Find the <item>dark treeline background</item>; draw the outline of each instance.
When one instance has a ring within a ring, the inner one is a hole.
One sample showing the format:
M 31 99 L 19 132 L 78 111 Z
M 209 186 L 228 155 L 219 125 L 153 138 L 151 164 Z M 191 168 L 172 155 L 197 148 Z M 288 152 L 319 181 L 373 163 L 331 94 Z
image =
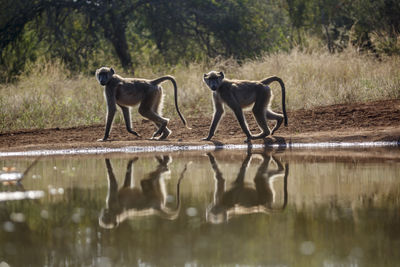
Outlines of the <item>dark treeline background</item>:
M 372 51 L 375 55 L 400 53 L 399 35 L 400 31 L 400 0 L 394 0 L 216 0 L 54 0 L 0 0 L 2 8 L 0 12 L 0 82 L 12 81 L 32 63 L 40 59 L 51 60 L 58 59 L 71 70 L 90 73 L 99 66 L 108 63 L 118 64 L 131 73 L 141 64 L 151 64 L 158 65 L 191 62 L 219 56 L 230 57 L 241 60 L 279 51 L 288 51 L 295 47 L 302 49 L 306 48 L 312 39 L 332 53 L 340 52 L 348 46 L 354 46 L 363 51 Z

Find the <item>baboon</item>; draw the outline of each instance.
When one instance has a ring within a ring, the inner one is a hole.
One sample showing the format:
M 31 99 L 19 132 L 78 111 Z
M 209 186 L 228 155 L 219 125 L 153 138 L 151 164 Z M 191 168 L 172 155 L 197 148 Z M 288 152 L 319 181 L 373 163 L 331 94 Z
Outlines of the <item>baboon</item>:
M 131 124 L 130 112 L 129 107 L 139 104 L 139 113 L 144 117 L 154 122 L 158 129 L 154 133 L 152 137 L 154 139 L 159 136 L 158 140 L 166 139 L 171 134 L 171 130 L 167 128 L 169 119 L 161 117 L 163 101 L 162 87 L 159 84 L 167 80 L 171 81 L 174 87 L 175 105 L 177 112 L 181 119 L 184 125 L 188 128 L 186 121 L 178 108 L 177 99 L 177 86 L 174 78 L 168 75 L 152 80 L 133 78 L 124 78 L 116 74 L 113 68 L 102 67 L 96 70 L 96 77 L 99 83 L 106 88 L 104 92 L 107 104 L 107 115 L 105 133 L 103 138 L 97 141 L 105 141 L 108 139 L 113 120 L 116 110 L 116 104 L 121 108 L 125 122 L 127 131 L 135 136 L 140 137 L 138 133 L 132 129 Z
M 158 163 L 156 170 L 148 174 L 145 178 L 140 181 L 140 188 L 135 185 L 132 170 L 134 163 L 138 160 L 137 156 L 128 162 L 123 186 L 119 189 L 110 160 L 105 158 L 108 176 L 108 192 L 106 202 L 107 207 L 100 212 L 99 223 L 102 228 L 113 228 L 117 226 L 123 221 L 130 217 L 136 217 L 156 215 L 166 219 L 173 220 L 177 218 L 180 210 L 180 183 L 183 178 L 189 163 L 185 165 L 184 169 L 181 173 L 177 183 L 176 200 L 176 208 L 173 209 L 166 206 L 167 190 L 164 178 L 170 171 L 168 166 L 172 160 L 169 156 L 156 156 Z
M 212 153 L 207 153 L 214 173 L 215 184 L 214 199 L 213 203 L 206 209 L 206 220 L 212 223 L 220 223 L 228 221 L 231 217 L 241 215 L 253 213 L 270 213 L 282 211 L 286 208 L 288 199 L 287 186 L 287 179 L 289 172 L 289 165 L 285 163 L 285 167 L 276 157 L 262 154 L 262 163 L 260 164 L 253 180 L 255 186 L 245 182 L 245 175 L 253 155 L 248 153 L 242 164 L 235 180 L 227 191 L 225 185 L 225 180 L 215 158 Z M 283 177 L 283 204 L 278 208 L 275 197 L 276 193 L 273 186 L 274 181 L 279 178 Z M 276 168 L 271 168 L 270 165 L 271 162 L 275 163 Z
M 244 142 L 249 142 L 253 139 L 259 139 L 267 137 L 271 133 L 271 136 L 281 126 L 283 119 L 287 127 L 287 117 L 285 103 L 285 87 L 283 82 L 280 78 L 275 76 L 259 81 L 235 80 L 226 80 L 223 72 L 211 71 L 203 77 L 204 81 L 213 92 L 214 113 L 208 136 L 202 140 L 210 140 L 213 136 L 221 118 L 224 113 L 224 108 L 223 103 L 229 106 L 233 111 L 243 131 L 248 138 Z M 280 82 L 282 93 L 282 103 L 283 115 L 273 112 L 270 108 L 273 95 L 268 85 L 274 81 Z M 259 135 L 253 136 L 249 130 L 243 113 L 243 109 L 252 105 L 252 111 L 257 122 L 262 131 Z M 265 119 L 276 120 L 276 124 L 271 132 Z

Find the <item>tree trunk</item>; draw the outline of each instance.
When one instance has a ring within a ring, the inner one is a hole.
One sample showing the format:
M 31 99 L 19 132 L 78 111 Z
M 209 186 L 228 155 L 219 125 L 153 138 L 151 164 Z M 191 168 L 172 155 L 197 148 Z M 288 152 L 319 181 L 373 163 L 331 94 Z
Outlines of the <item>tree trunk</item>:
M 105 37 L 110 41 L 113 46 L 118 57 L 124 70 L 128 71 L 133 73 L 132 62 L 129 52 L 125 31 L 126 27 L 122 21 L 116 16 L 111 12 L 109 12 L 108 15 L 103 18 L 100 23 L 104 30 Z
M 133 72 L 131 56 L 130 56 L 124 28 L 120 28 L 113 32 L 112 37 L 111 35 L 110 40 L 121 63 L 122 67 L 126 70 Z

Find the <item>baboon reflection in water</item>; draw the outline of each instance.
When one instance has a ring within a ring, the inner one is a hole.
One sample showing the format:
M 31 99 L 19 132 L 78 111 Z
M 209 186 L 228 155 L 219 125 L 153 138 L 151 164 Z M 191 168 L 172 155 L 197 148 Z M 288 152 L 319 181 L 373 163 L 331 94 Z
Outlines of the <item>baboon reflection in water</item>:
M 128 163 L 124 182 L 123 186 L 118 190 L 118 186 L 111 163 L 109 159 L 105 159 L 108 176 L 108 193 L 106 201 L 106 208 L 102 210 L 99 220 L 99 226 L 106 228 L 114 228 L 129 217 L 137 217 L 153 215 L 158 215 L 166 219 L 172 220 L 177 218 L 180 210 L 180 196 L 179 189 L 180 183 L 187 169 L 187 163 L 181 173 L 177 183 L 176 200 L 176 208 L 172 209 L 166 206 L 166 202 L 167 192 L 164 180 L 164 176 L 170 173 L 168 165 L 172 162 L 170 156 L 155 156 L 158 163 L 156 170 L 148 174 L 145 178 L 140 181 L 141 189 L 134 186 L 132 168 L 134 163 L 138 158 L 131 159 Z
M 281 162 L 273 156 L 262 155 L 263 160 L 258 169 L 253 181 L 256 188 L 245 182 L 245 175 L 252 158 L 252 154 L 248 153 L 240 168 L 239 172 L 232 186 L 229 190 L 225 191 L 225 181 L 213 154 L 207 153 L 215 176 L 215 181 L 214 202 L 208 208 L 206 212 L 206 217 L 207 221 L 215 224 L 219 223 L 226 222 L 232 217 L 244 214 L 259 213 L 270 213 L 284 210 L 287 204 L 287 180 L 289 169 L 287 162 L 284 167 Z M 276 193 L 272 184 L 277 179 L 283 177 L 283 203 L 281 207 L 274 207 Z M 270 169 L 270 162 L 275 162 L 277 169 Z

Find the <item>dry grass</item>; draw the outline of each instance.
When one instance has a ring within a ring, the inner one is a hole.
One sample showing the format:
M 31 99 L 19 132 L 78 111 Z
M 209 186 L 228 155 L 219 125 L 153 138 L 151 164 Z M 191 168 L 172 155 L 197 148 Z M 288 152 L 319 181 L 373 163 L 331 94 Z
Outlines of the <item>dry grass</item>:
M 101 88 L 94 83 L 92 77 L 75 76 L 73 79 L 66 69 L 58 63 L 52 63 L 42 64 L 28 76 L 23 75 L 18 83 L 14 84 L 6 84 L 0 85 L 0 112 L 1 132 L 19 129 L 30 128 L 62 127 L 98 123 L 103 121 L 104 112 L 103 109 L 103 97 Z
M 202 81 L 203 73 L 213 70 L 222 70 L 228 78 L 256 80 L 273 75 L 279 76 L 285 81 L 287 92 L 287 106 L 289 110 L 339 103 L 365 102 L 380 99 L 400 98 L 400 56 L 377 59 L 367 55 L 361 55 L 352 50 L 348 50 L 340 54 L 332 54 L 316 51 L 307 53 L 294 50 L 289 53 L 282 53 L 265 56 L 256 60 L 249 60 L 240 64 L 231 59 L 218 59 L 205 63 L 194 63 L 165 68 L 146 66 L 137 67 L 136 73 L 137 77 L 154 78 L 167 74 L 175 75 L 179 88 L 179 106 L 186 117 L 204 115 L 209 117 L 212 110 L 210 93 Z M 0 84 L 0 132 L 26 128 L 62 127 L 103 123 L 106 110 L 101 86 L 96 81 L 94 76 L 71 75 L 60 63 L 41 63 L 34 67 L 29 75 L 22 75 L 17 84 Z M 173 118 L 177 117 L 173 104 L 173 91 L 170 83 L 164 83 L 165 95 L 164 115 Z M 280 110 L 280 86 L 272 84 L 276 106 Z M 134 121 L 142 118 L 133 111 Z M 123 118 L 119 115 L 116 122 Z M 122 72 L 121 76 L 130 76 Z

